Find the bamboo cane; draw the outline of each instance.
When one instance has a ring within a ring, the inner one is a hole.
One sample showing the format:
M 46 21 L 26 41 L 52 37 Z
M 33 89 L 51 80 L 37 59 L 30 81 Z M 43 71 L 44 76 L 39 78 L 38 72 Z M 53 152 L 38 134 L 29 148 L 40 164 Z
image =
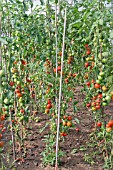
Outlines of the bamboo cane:
M 66 17 L 67 11 L 65 7 L 65 12 L 64 23 L 64 27 L 63 40 L 62 51 L 61 66 L 61 70 L 60 83 L 59 96 L 58 109 L 58 113 L 57 126 L 57 130 L 56 145 L 56 159 L 55 170 L 58 170 L 58 156 L 59 142 L 59 132 L 60 128 L 59 130 L 60 124 L 60 116 L 61 108 L 60 110 L 61 106 L 61 102 L 62 90 L 62 80 L 63 66 L 64 55 L 65 45 L 65 39 L 66 25 L 66 19 L 67 15 Z

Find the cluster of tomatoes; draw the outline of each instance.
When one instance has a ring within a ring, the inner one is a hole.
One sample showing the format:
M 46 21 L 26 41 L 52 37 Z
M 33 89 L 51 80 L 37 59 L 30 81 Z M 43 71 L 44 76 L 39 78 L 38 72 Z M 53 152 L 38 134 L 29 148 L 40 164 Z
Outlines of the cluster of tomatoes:
M 113 129 L 113 120 L 109 120 L 109 121 L 106 125 L 106 132 L 111 132 Z M 97 125 L 97 127 L 101 127 L 102 126 L 102 122 L 98 122 Z
M 46 107 L 45 112 L 47 115 L 49 113 L 51 108 L 52 108 L 52 103 L 50 99 L 48 99 Z
M 72 116 L 67 116 L 65 114 L 61 120 L 61 124 L 60 122 L 61 127 L 61 131 L 60 136 L 63 136 L 64 137 L 68 135 L 68 133 L 67 132 L 70 127 L 72 127 Z
M 109 120 L 109 121 L 106 125 L 106 130 L 107 132 L 111 132 L 113 129 L 113 120 Z
M 5 115 L 0 113 L 0 147 L 1 149 L 4 145 L 4 142 L 2 138 L 3 138 L 3 133 L 5 132 L 6 128 L 4 127 Z

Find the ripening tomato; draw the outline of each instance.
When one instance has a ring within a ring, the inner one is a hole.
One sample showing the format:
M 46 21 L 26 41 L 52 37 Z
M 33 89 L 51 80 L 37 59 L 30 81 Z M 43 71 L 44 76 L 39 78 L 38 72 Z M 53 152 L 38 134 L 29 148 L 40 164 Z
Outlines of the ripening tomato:
M 48 108 L 47 110 L 46 108 L 45 113 L 48 114 L 50 110 Z
M 75 73 L 74 72 L 72 76 L 75 77 L 78 75 Z
M 65 121 L 62 122 L 63 126 L 67 126 L 67 122 Z
M 62 56 L 62 51 L 61 51 L 57 54 L 60 56 Z
M 26 111 L 23 109 L 21 109 L 20 112 L 23 113 Z
M 54 73 L 56 73 L 56 68 L 53 69 Z
M 107 87 L 106 86 L 102 86 L 102 90 L 105 91 L 107 91 Z
M 64 80 L 66 84 L 68 83 L 68 79 L 67 78 L 65 79 Z
M 108 132 L 108 133 L 112 131 L 112 129 L 113 128 L 110 127 L 106 128 L 106 132 Z
M 94 85 L 95 82 L 94 78 L 93 80 L 92 78 L 91 83 L 93 83 Z
M 6 127 L 5 126 L 2 130 L 2 132 L 5 132 L 6 131 Z
M 91 105 L 92 106 L 96 106 L 96 102 L 92 102 Z
M 4 141 L 0 141 L 0 147 L 1 149 L 4 145 Z
M 68 121 L 67 124 L 68 127 L 71 127 L 72 126 L 72 122 L 70 121 Z
M 19 98 L 23 96 L 22 95 L 21 93 L 17 93 L 17 97 Z
M 67 116 L 65 115 L 64 114 L 63 119 L 67 119 Z

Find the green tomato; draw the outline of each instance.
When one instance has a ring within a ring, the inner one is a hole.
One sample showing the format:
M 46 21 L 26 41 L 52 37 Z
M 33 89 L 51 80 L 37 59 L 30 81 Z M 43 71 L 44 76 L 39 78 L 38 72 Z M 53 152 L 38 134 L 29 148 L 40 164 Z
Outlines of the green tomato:
M 16 82 L 18 86 L 19 85 L 22 83 L 19 81 Z
M 19 99 L 19 103 L 21 103 L 23 100 L 21 96 Z
M 102 63 L 105 63 L 103 64 L 107 63 L 107 59 L 105 58 L 103 58 L 102 61 Z
M 100 63 L 99 61 L 98 66 L 101 67 L 102 65 L 101 61 Z
M 99 84 L 102 82 L 100 80 L 96 80 L 96 83 Z
M 104 76 L 106 74 L 104 72 L 100 72 L 99 74 L 100 76 Z
M 15 84 L 17 81 L 17 79 L 15 77 L 14 80 Z
M 7 82 L 2 82 L 3 87 L 4 86 L 7 85 Z
M 0 70 L 0 77 L 1 77 L 5 74 L 4 70 Z
M 107 106 L 108 105 L 107 102 L 103 102 L 102 105 L 103 106 Z
M 104 98 L 108 101 L 106 102 L 110 102 L 111 98 L 111 96 L 106 96 L 106 98 Z
M 102 101 L 106 101 L 106 98 L 103 98 Z
M 102 80 L 104 78 L 102 76 L 98 76 L 98 80 Z
M 5 97 L 4 102 L 5 104 L 9 104 L 9 100 L 6 98 Z

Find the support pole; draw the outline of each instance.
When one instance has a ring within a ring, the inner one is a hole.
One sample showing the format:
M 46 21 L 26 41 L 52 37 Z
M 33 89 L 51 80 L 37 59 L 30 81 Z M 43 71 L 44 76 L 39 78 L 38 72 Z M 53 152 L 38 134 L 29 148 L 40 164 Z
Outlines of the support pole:
M 61 103 L 62 89 L 62 80 L 63 66 L 64 55 L 65 45 L 65 39 L 66 25 L 66 15 L 67 11 L 65 7 L 65 12 L 64 23 L 64 27 L 63 40 L 62 51 L 61 66 L 61 70 L 60 83 L 59 96 L 58 111 L 57 127 L 57 131 L 56 144 L 56 159 L 55 170 L 58 170 L 58 156 L 59 142 L 59 138 L 60 124 L 60 117 L 61 107 Z

